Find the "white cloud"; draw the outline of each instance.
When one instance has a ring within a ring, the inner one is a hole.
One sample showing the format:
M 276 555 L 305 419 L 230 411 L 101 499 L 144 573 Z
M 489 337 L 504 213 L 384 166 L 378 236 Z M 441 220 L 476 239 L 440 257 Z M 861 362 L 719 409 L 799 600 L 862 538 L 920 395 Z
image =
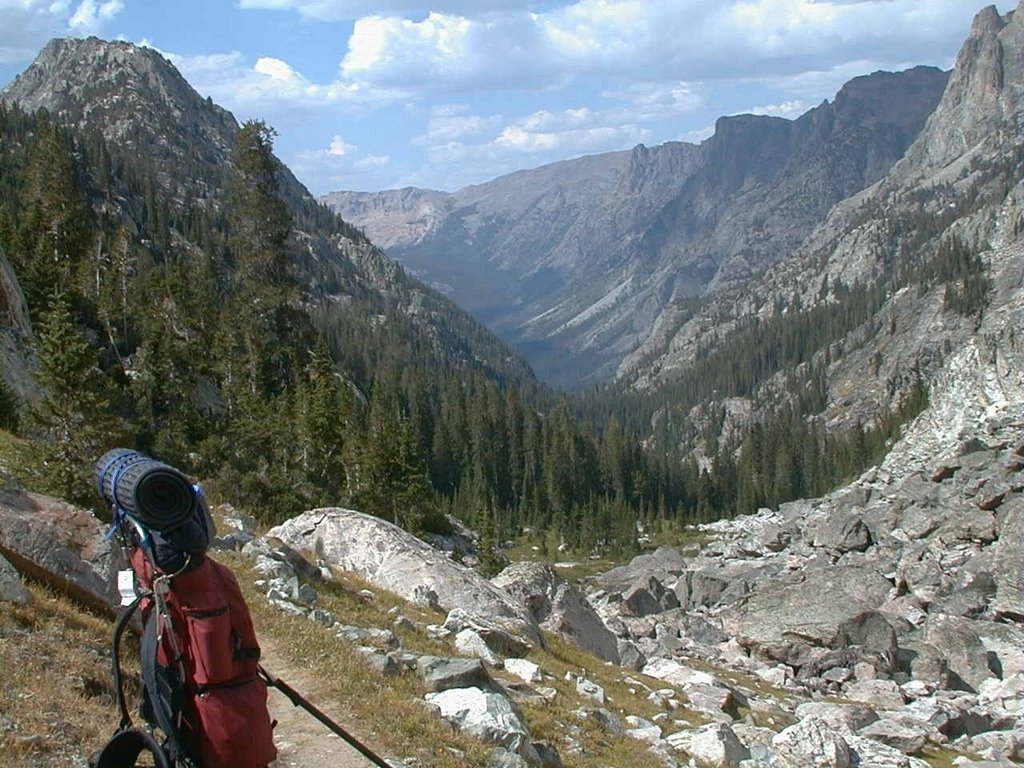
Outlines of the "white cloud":
M 803 102 L 798 100 L 793 100 L 773 105 L 755 106 L 742 112 L 756 115 L 782 117 L 788 119 L 794 119 L 800 116 L 809 110 L 810 106 Z
M 494 142 L 495 147 L 529 153 L 542 153 L 569 149 L 573 154 L 624 149 L 649 140 L 651 132 L 634 124 L 569 128 L 555 131 L 531 130 L 521 125 L 513 125 L 506 127 Z
M 293 109 L 323 110 L 341 104 L 379 102 L 399 98 L 399 94 L 389 94 L 382 89 L 366 95 L 358 85 L 337 81 L 325 84 L 319 84 L 311 81 L 284 61 L 273 57 L 261 57 L 251 66 L 247 65 L 244 54 L 236 52 L 191 56 L 185 56 L 163 52 L 198 91 L 233 110 L 250 113 L 255 111 Z
M 627 102 L 636 119 L 651 120 L 680 115 L 695 111 L 705 105 L 706 95 L 704 86 L 700 84 L 675 81 L 671 82 L 639 82 L 617 91 L 606 91 L 602 94 L 607 98 Z
M 326 148 L 298 152 L 289 163 L 290 168 L 310 186 L 316 189 L 355 189 L 378 188 L 385 182 L 382 172 L 390 174 L 391 159 L 387 156 L 361 153 L 358 146 L 346 142 L 341 136 L 335 134 Z
M 341 136 L 336 134 L 333 137 L 326 151 L 327 155 L 334 157 L 341 157 L 347 155 L 351 155 L 358 150 L 357 146 L 345 142 Z
M 430 3 L 419 0 L 240 0 L 239 7 L 243 9 L 262 10 L 293 10 L 306 19 L 325 22 L 349 21 L 370 15 L 424 15 L 431 11 L 461 15 L 485 14 L 497 11 L 526 10 L 535 4 L 524 0 L 436 0 Z
M 468 106 L 448 104 L 433 108 L 429 115 L 425 134 L 414 139 L 416 145 L 434 145 L 491 135 L 503 125 L 504 118 L 499 114 L 485 116 L 470 114 Z
M 123 0 L 83 0 L 77 3 L 66 0 L 0 0 L 0 62 L 20 62 L 32 59 L 46 41 L 52 37 L 70 34 L 99 34 L 124 8 Z
M 419 19 L 377 14 L 357 19 L 340 68 L 344 77 L 365 85 L 421 91 L 466 90 L 531 90 L 558 87 L 574 78 L 612 74 L 636 81 L 706 81 L 744 77 L 788 76 L 810 69 L 829 71 L 856 59 L 873 58 L 884 65 L 903 61 L 948 65 L 949 50 L 963 40 L 978 0 L 866 0 L 857 3 L 804 0 L 733 0 L 717 3 L 694 0 L 579 0 L 573 4 L 537 13 L 512 9 L 476 17 L 435 10 Z M 936 61 L 936 41 L 942 42 L 942 60 Z
M 83 0 L 69 20 L 69 27 L 77 33 L 86 34 L 94 34 L 100 32 L 106 23 L 110 21 L 123 10 L 124 4 L 122 0 L 108 0 L 104 2 L 96 2 L 96 0 Z
M 356 20 L 341 67 L 342 78 L 367 86 L 402 89 L 413 93 L 496 89 L 533 90 L 554 86 L 564 77 L 550 62 L 553 51 L 546 46 L 534 17 L 527 14 L 508 14 L 491 16 L 481 20 L 432 12 L 421 21 L 392 17 L 371 16 Z

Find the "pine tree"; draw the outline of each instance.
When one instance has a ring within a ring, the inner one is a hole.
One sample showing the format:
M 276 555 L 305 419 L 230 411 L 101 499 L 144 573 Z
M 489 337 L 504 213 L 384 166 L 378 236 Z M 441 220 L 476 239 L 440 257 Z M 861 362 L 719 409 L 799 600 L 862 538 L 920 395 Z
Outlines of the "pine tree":
M 19 404 L 18 399 L 7 383 L 3 376 L 0 376 L 0 429 L 4 429 L 13 431 L 17 429 L 19 421 Z
M 286 245 L 291 223 L 286 203 L 278 196 L 277 176 L 279 164 L 272 154 L 274 131 L 261 121 L 248 121 L 242 126 L 236 139 L 234 158 L 235 175 L 231 187 L 229 221 L 230 231 L 229 246 L 236 270 L 236 293 L 231 308 L 234 330 L 230 344 L 244 369 L 245 385 L 250 393 L 265 397 L 280 392 L 294 384 L 302 367 L 303 352 L 311 346 L 312 334 L 308 315 L 297 307 L 297 285 L 289 270 L 290 261 Z
M 23 217 L 17 245 L 13 250 L 12 257 L 31 311 L 36 318 L 48 309 L 51 297 L 58 291 L 79 291 L 83 262 L 82 257 L 89 241 L 90 220 L 83 196 L 76 181 L 74 167 L 62 133 L 55 126 L 43 126 L 33 142 L 24 174 L 24 192 L 22 196 Z
M 73 320 L 67 300 L 59 293 L 53 300 L 50 310 L 44 315 L 38 334 L 39 367 L 38 381 L 44 393 L 40 402 L 29 409 L 26 432 L 32 437 L 22 461 L 22 471 L 35 487 L 65 499 L 87 503 L 93 501 L 92 474 L 94 461 L 104 452 L 123 439 L 123 431 L 118 421 L 110 412 L 109 388 L 99 368 L 97 355 Z
M 347 487 L 347 470 L 345 465 L 346 443 L 351 428 L 352 406 L 347 384 L 339 380 L 330 359 L 325 338 L 320 336 L 308 367 L 307 379 L 297 392 L 297 422 L 299 462 L 308 480 L 315 489 L 315 494 L 324 505 L 339 503 Z

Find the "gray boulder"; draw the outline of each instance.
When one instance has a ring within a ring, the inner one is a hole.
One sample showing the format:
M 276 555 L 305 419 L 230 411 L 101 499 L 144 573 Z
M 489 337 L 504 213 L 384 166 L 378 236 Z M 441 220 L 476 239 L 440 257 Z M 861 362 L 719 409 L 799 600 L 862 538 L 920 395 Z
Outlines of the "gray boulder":
M 18 571 L 4 558 L 0 555 L 0 602 L 7 602 L 19 604 L 25 604 L 31 601 L 32 595 L 24 585 Z
M 380 518 L 341 508 L 324 508 L 304 513 L 272 529 L 268 534 L 299 550 L 314 552 L 327 563 L 357 574 L 374 584 L 411 601 L 427 587 L 436 595 L 438 604 L 447 611 L 460 606 L 470 615 L 499 625 L 537 647 L 542 645 L 539 627 L 525 606 L 492 584 L 475 571 L 453 561 L 414 536 Z
M 439 709 L 440 715 L 460 731 L 476 737 L 488 743 L 503 747 L 523 757 L 529 765 L 538 766 L 541 762 L 517 706 L 508 697 L 495 692 L 471 687 L 467 688 L 454 688 L 427 694 L 425 699 Z
M 975 692 L 986 679 L 1002 677 L 998 665 L 998 655 L 987 648 L 980 633 L 993 625 L 988 622 L 980 622 L 945 614 L 930 614 L 923 629 L 923 640 L 938 650 L 949 671 L 956 675 L 964 684 L 965 689 Z
M 862 614 L 877 609 L 885 600 L 893 584 L 870 565 L 858 566 L 839 566 L 817 572 L 811 577 L 797 576 L 784 581 L 761 582 L 755 591 L 724 610 L 721 615 L 724 630 L 739 637 L 748 646 L 799 640 L 814 645 L 833 646 L 841 627 Z
M 844 736 L 850 749 L 853 765 L 865 768 L 930 768 L 929 763 L 917 758 L 907 756 L 902 752 L 881 742 L 857 735 Z
M 841 623 L 837 629 L 836 643 L 837 647 L 857 647 L 869 652 L 884 654 L 894 654 L 898 645 L 896 633 L 892 625 L 884 615 L 875 611 L 869 611 L 853 617 Z
M 548 564 L 520 562 L 510 565 L 491 580 L 493 584 L 518 599 L 526 606 L 533 618 L 543 629 L 557 634 L 604 660 L 619 664 L 620 658 L 615 635 L 610 631 L 579 589 L 562 577 Z
M 772 749 L 782 765 L 792 768 L 848 768 L 851 764 L 851 752 L 845 739 L 828 724 L 811 717 L 786 728 L 775 736 L 772 741 Z
M 878 720 L 878 715 L 874 710 L 864 704 L 819 702 L 806 702 L 798 706 L 796 710 L 796 716 L 802 720 L 813 718 L 844 734 L 851 734 Z
M 107 527 L 87 511 L 53 498 L 32 493 L 0 491 L 0 553 L 22 573 L 55 587 L 81 602 L 105 613 L 111 613 L 120 600 L 117 589 L 117 571 L 122 558 L 106 537 Z
M 917 754 L 922 751 L 928 742 L 927 732 L 921 728 L 916 728 L 897 720 L 885 718 L 870 724 L 860 731 L 861 736 L 880 742 L 909 755 Z
M 530 645 L 525 639 L 505 629 L 501 624 L 479 615 L 472 615 L 461 608 L 454 608 L 448 615 L 442 627 L 448 631 L 462 637 L 467 631 L 478 637 L 488 650 L 500 657 L 523 657 L 530 651 Z
M 476 688 L 487 690 L 495 688 L 495 683 L 479 659 L 449 658 L 430 656 L 422 656 L 417 659 L 417 668 L 428 692 L 437 692 L 457 688 Z
M 682 751 L 689 755 L 698 766 L 721 768 L 738 766 L 750 757 L 750 752 L 739 740 L 730 727 L 724 724 L 711 724 L 699 728 L 681 731 L 670 735 L 664 740 L 675 750 Z
M 841 554 L 852 551 L 864 551 L 872 545 L 873 541 L 870 531 L 862 519 L 858 516 L 835 514 L 825 519 L 815 532 L 813 538 L 813 546 L 821 547 Z
M 624 592 L 640 580 L 652 577 L 663 583 L 671 583 L 686 567 L 686 561 L 677 547 L 659 547 L 653 552 L 634 557 L 628 564 L 614 568 L 593 578 L 594 586 L 611 593 Z

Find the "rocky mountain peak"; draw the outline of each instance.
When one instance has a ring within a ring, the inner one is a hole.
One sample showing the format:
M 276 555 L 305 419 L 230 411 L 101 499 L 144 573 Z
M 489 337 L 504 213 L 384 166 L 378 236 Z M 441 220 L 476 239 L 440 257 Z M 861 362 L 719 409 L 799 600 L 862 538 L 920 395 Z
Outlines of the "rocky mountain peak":
M 927 114 L 935 105 L 935 83 L 937 78 L 945 77 L 938 68 L 919 66 L 900 73 L 878 71 L 871 74 L 854 78 L 845 84 L 835 96 L 832 110 L 838 123 L 872 125 L 876 120 L 904 128 L 920 129 L 921 114 Z
M 970 35 L 962 47 L 945 93 L 915 147 L 908 151 L 906 161 L 900 165 L 897 178 L 902 181 L 910 177 L 927 175 L 960 159 L 966 160 L 974 154 L 994 152 L 1015 131 L 1021 110 L 1020 85 L 1024 80 L 1024 16 L 1011 12 L 1002 17 L 993 5 L 976 15 Z
M 48 43 L 33 63 L 0 93 L 0 98 L 17 103 L 28 112 L 45 107 L 61 123 L 77 128 L 102 126 L 105 139 L 131 145 L 138 144 L 148 155 L 170 159 L 180 157 L 185 148 L 209 156 L 204 158 L 212 162 L 227 161 L 238 124 L 229 112 L 202 98 L 188 83 L 173 64 L 155 50 L 122 41 L 106 41 L 90 37 L 54 39 Z
M 998 34 L 1008 22 L 1012 12 L 1010 12 L 1005 19 L 1000 15 L 995 5 L 989 5 L 978 12 L 972 24 L 971 33 L 971 37 L 979 37 L 989 34 Z
M 940 99 L 948 74 L 922 66 L 903 73 L 877 73 L 858 79 L 836 97 L 795 120 L 746 114 L 720 118 L 714 135 L 700 145 L 676 143 L 580 158 L 509 175 L 452 193 L 444 210 L 432 204 L 433 192 L 418 191 L 418 202 L 404 192 L 377 193 L 377 201 L 387 200 L 385 215 L 369 195 L 336 192 L 324 199 L 339 213 L 359 225 L 417 275 L 437 286 L 529 355 L 532 368 L 550 382 L 572 387 L 612 378 L 624 359 L 644 344 L 674 305 L 750 278 L 797 249 L 837 202 L 880 180 L 907 149 Z

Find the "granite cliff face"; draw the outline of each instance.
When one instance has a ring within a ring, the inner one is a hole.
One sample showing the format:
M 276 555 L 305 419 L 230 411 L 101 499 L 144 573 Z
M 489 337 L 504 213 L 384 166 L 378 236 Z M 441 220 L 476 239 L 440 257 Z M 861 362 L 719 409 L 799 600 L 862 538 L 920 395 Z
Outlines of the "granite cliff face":
M 682 306 L 670 307 L 638 350 L 624 361 L 617 374 L 639 390 L 656 391 L 691 370 L 701 351 L 729 341 L 752 322 L 764 324 L 774 318 L 808 316 L 816 310 L 836 318 L 849 309 L 848 291 L 860 289 L 874 297 L 875 307 L 860 324 L 823 342 L 805 358 L 823 372 L 828 391 L 821 418 L 832 427 L 868 422 L 901 401 L 916 380 L 957 390 L 962 409 L 981 408 L 990 391 L 985 381 L 1019 382 L 1022 372 L 1015 321 L 1021 293 L 1020 228 L 1024 190 L 1019 160 L 1022 156 L 1020 91 L 1024 86 L 1024 71 L 1019 54 L 1024 39 L 1024 15 L 1014 11 L 1001 18 L 991 7 L 979 13 L 942 98 L 917 140 L 886 176 L 866 190 L 841 202 L 792 255 L 770 268 L 756 283 L 724 289 L 695 311 Z M 956 311 L 956 297 L 965 290 L 966 275 L 953 270 L 952 276 L 937 282 L 926 277 L 939 255 L 954 243 L 979 261 L 985 307 L 972 312 Z M 777 402 L 784 371 L 759 386 L 750 401 Z
M 920 67 L 900 74 L 878 73 L 850 81 L 834 98 L 794 121 L 748 115 L 720 119 L 714 136 L 699 146 L 676 143 L 584 158 L 517 173 L 449 194 L 411 189 L 371 194 L 340 192 L 325 196 L 325 202 L 354 222 L 416 274 L 435 285 L 524 351 L 542 376 L 570 387 L 610 378 L 622 360 L 645 339 L 668 306 L 746 281 L 796 249 L 836 203 L 880 179 L 910 145 L 940 97 L 947 75 L 937 70 Z
M 60 123 L 80 129 L 100 127 L 106 139 L 134 149 L 156 160 L 227 164 L 230 158 L 233 138 L 238 128 L 235 118 L 226 110 L 201 97 L 166 59 L 153 49 L 118 41 L 106 41 L 92 37 L 85 39 L 54 39 L 45 46 L 31 66 L 3 90 L 3 99 L 18 103 L 26 112 L 45 107 Z

